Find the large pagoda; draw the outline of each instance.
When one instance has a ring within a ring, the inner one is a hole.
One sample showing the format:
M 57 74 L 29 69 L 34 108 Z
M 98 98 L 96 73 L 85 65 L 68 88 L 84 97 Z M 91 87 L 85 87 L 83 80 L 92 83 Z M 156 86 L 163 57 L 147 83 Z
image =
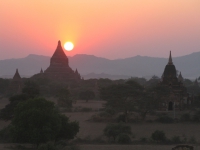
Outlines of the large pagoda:
M 74 71 L 70 68 L 68 59 L 64 52 L 60 41 L 58 41 L 58 44 L 56 49 L 53 55 L 50 60 L 50 66 L 45 70 L 43 74 L 44 76 L 54 80 L 72 81 L 77 81 L 81 80 L 81 77 L 76 68 L 76 71 Z

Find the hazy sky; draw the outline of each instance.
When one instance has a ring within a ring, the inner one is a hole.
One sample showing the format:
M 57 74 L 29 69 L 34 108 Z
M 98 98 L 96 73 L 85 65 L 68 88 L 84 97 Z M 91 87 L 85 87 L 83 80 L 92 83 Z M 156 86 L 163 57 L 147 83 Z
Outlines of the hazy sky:
M 25 57 L 29 54 L 35 54 L 51 56 L 56 48 L 58 39 L 63 43 L 67 41 L 72 41 L 75 45 L 74 51 L 66 52 L 67 55 L 72 56 L 76 54 L 90 54 L 111 59 L 131 57 L 137 55 L 159 57 L 167 57 L 171 49 L 173 56 L 180 56 L 192 53 L 200 50 L 200 0 L 0 0 L 0 59 Z

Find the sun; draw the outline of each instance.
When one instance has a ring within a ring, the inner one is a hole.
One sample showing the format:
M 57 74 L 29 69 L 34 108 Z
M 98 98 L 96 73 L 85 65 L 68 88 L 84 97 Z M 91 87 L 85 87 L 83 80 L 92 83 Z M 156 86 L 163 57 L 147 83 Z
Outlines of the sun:
M 71 42 L 66 42 L 64 45 L 65 50 L 70 51 L 74 48 L 74 44 Z

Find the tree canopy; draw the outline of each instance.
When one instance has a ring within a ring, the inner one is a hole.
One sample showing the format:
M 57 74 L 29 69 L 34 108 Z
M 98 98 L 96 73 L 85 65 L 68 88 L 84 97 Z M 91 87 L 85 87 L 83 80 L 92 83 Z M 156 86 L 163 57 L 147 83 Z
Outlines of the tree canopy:
M 107 101 L 106 106 L 107 107 L 112 108 L 119 112 L 124 112 L 125 116 L 125 120 L 127 120 L 127 115 L 129 111 L 133 111 L 136 105 L 136 99 L 139 98 L 142 92 L 143 88 L 141 85 L 134 81 L 130 80 L 131 81 L 128 81 L 124 84 L 114 84 L 110 86 L 103 88 L 101 88 L 100 93 L 101 98 Z
M 14 95 L 9 98 L 10 103 L 5 106 L 5 108 L 3 108 L 0 112 L 0 119 L 7 120 L 9 120 L 13 118 L 14 114 L 14 110 L 18 103 L 24 101 L 29 100 L 27 99 L 38 97 L 40 93 L 39 87 L 35 82 L 31 81 L 27 81 L 26 83 L 25 81 L 25 85 L 23 89 L 22 88 L 22 93 L 17 95 Z
M 79 126 L 77 122 L 69 122 L 69 119 L 65 116 L 60 114 L 54 105 L 54 103 L 46 100 L 43 98 L 35 98 L 22 102 L 20 102 L 17 106 L 14 113 L 14 117 L 11 123 L 13 127 L 12 130 L 14 143 L 15 142 L 30 143 L 38 145 L 45 142 L 52 140 L 67 139 L 72 139 L 76 135 L 79 130 Z

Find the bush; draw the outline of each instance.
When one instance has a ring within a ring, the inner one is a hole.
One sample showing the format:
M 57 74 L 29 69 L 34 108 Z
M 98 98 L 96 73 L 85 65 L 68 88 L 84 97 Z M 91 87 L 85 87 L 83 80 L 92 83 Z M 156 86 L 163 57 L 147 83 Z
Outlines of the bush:
M 174 119 L 166 115 L 162 116 L 160 116 L 157 120 L 158 122 L 165 123 L 173 123 L 174 121 Z
M 139 141 L 143 143 L 145 143 L 149 140 L 145 137 L 141 137 Z
M 181 116 L 180 120 L 183 122 L 187 122 L 191 121 L 191 117 L 189 113 L 186 113 L 182 115 Z
M 117 124 L 111 124 L 107 125 L 105 129 L 104 130 L 104 135 L 108 137 L 108 138 L 112 137 L 115 142 L 116 140 L 116 138 L 121 134 L 129 134 L 130 136 L 131 132 L 131 127 L 127 125 L 125 125 L 121 123 Z
M 159 142 L 165 142 L 167 138 L 166 137 L 164 132 L 159 130 L 157 130 L 153 133 L 152 133 L 151 137 L 154 141 Z
M 107 108 L 106 107 L 105 112 L 111 115 L 115 115 L 116 113 L 117 112 L 113 109 L 111 108 Z
M 171 141 L 172 143 L 177 144 L 181 143 L 181 139 L 180 136 L 176 136 L 172 137 Z
M 125 122 L 125 117 L 127 117 L 123 114 L 120 114 L 117 118 L 117 122 Z
M 188 141 L 190 144 L 196 144 L 197 142 L 196 138 L 193 136 L 191 137 L 190 138 Z
M 117 142 L 121 144 L 127 144 L 131 142 L 131 139 L 129 135 L 124 133 L 123 133 L 119 135 L 118 134 Z

